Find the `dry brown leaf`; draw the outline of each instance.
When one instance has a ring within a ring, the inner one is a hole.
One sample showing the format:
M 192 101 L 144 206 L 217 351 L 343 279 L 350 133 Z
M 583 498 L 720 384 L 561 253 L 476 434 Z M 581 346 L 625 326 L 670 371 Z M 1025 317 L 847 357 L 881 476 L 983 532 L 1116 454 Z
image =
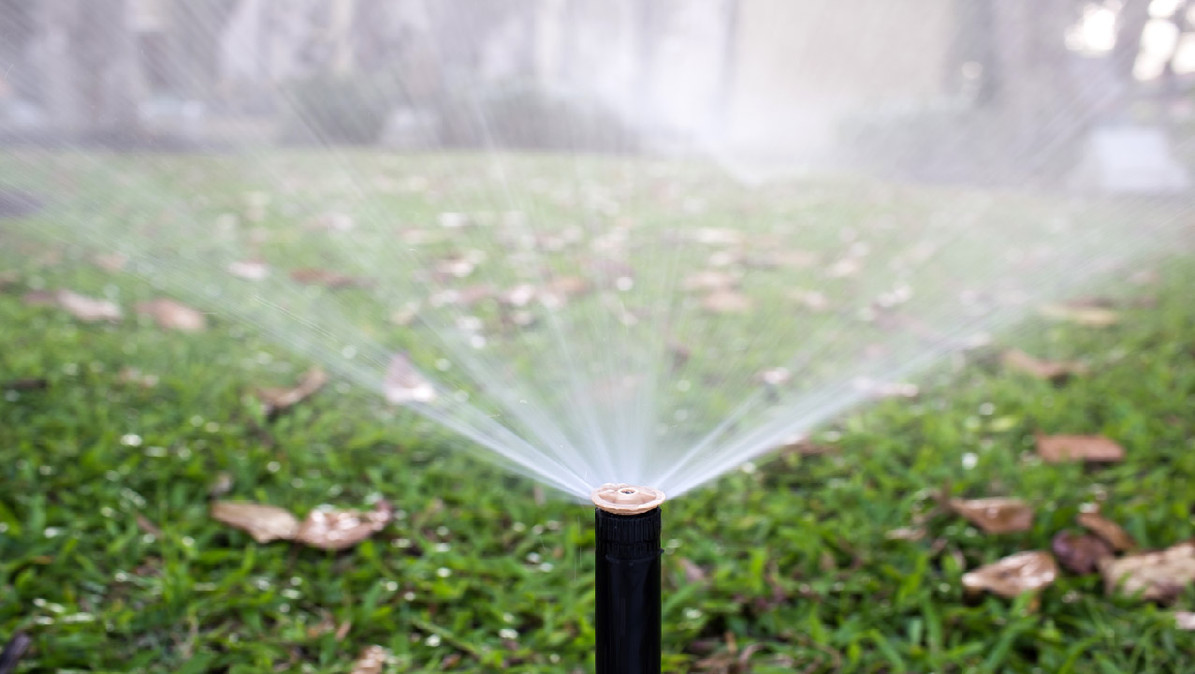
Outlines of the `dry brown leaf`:
M 259 543 L 265 543 L 275 540 L 293 540 L 298 533 L 300 526 L 298 519 L 288 511 L 279 507 L 247 502 L 217 501 L 211 504 L 211 515 L 214 519 L 247 532 Z
M 390 655 L 389 651 L 382 647 L 377 645 L 372 645 L 365 648 L 360 654 L 353 664 L 350 674 L 381 674 L 384 670 Z
M 25 293 L 22 297 L 22 302 L 28 306 L 56 306 L 57 302 L 56 293 L 52 291 L 40 290 L 33 290 Z
M 159 298 L 150 301 L 138 303 L 135 307 L 138 313 L 150 316 L 161 329 L 168 330 L 176 330 L 182 332 L 201 332 L 207 328 L 207 322 L 205 314 L 184 304 L 168 298 Z
M 792 375 L 791 371 L 784 367 L 777 367 L 764 370 L 756 374 L 756 380 L 766 385 L 778 387 L 788 384 L 792 379 Z
M 21 378 L 4 382 L 0 382 L 0 389 L 7 391 L 23 392 L 43 390 L 49 388 L 49 380 L 44 378 Z
M 412 403 L 429 403 L 436 399 L 437 395 L 433 384 L 421 375 L 405 354 L 397 353 L 391 359 L 383 384 L 385 399 L 392 404 L 400 405 Z
M 158 375 L 146 374 L 137 368 L 126 366 L 120 370 L 117 376 L 117 380 L 123 384 L 134 384 L 146 388 L 152 388 L 158 385 L 159 379 Z
M 1049 553 L 1042 551 L 1028 551 L 1012 555 L 963 575 L 962 584 L 968 592 L 978 592 L 987 591 L 1008 598 L 1012 598 L 1024 593 L 1039 590 L 1053 583 L 1057 575 L 1057 566 L 1054 559 Z
M 1187 611 L 1177 611 L 1175 614 L 1176 627 L 1180 630 L 1191 631 L 1195 631 L 1195 612 Z
M 538 291 L 538 296 L 541 304 L 552 309 L 562 307 L 575 298 L 589 293 L 591 289 L 589 282 L 583 278 L 574 276 L 563 276 L 553 278 L 541 286 Z
M 702 304 L 705 309 L 714 313 L 748 313 L 752 308 L 752 303 L 749 297 L 733 290 L 720 290 L 707 295 L 703 300 Z
M 1116 559 L 1107 559 L 1100 566 L 1100 572 L 1104 579 L 1106 592 L 1110 594 L 1117 592 L 1132 596 L 1140 592 L 1142 598 L 1163 603 L 1173 601 L 1182 593 L 1185 587 L 1195 581 L 1195 543 L 1188 541 L 1173 546 L 1164 550 L 1131 555 Z
M 354 218 L 349 214 L 337 212 L 328 212 L 314 218 L 309 225 L 310 229 L 334 232 L 345 232 L 354 229 L 355 225 Z
M 1022 351 L 1014 349 L 1003 352 L 1002 361 L 1005 368 L 1026 373 L 1038 378 L 1058 382 L 1064 381 L 1074 375 L 1081 375 L 1087 372 L 1086 365 L 1078 362 L 1060 361 L 1047 361 L 1038 359 Z
M 1120 323 L 1120 313 L 1104 307 L 1079 305 L 1075 306 L 1064 304 L 1042 306 L 1040 311 L 1044 316 L 1054 319 L 1068 322 L 1083 326 L 1097 328 L 1108 327 Z
M 99 254 L 94 255 L 92 259 L 97 266 L 106 271 L 114 273 L 122 270 L 128 262 L 128 257 L 120 253 L 115 253 Z
M 918 541 L 923 539 L 927 533 L 925 529 L 921 527 L 903 527 L 887 531 L 884 537 L 889 540 L 900 540 L 913 542 Z
M 1096 572 L 1100 561 L 1113 555 L 1112 548 L 1106 542 L 1095 536 L 1064 531 L 1059 533 L 1052 539 L 1052 550 L 1058 561 L 1063 567 L 1072 572 L 1081 575 Z
M 135 520 L 139 528 L 144 532 L 160 538 L 162 535 L 162 530 L 141 513 L 136 513 Z
M 1083 461 L 1093 463 L 1115 463 L 1124 460 L 1125 452 L 1121 446 L 1106 437 L 1091 435 L 1048 435 L 1039 433 L 1035 436 L 1038 455 L 1047 463 L 1058 463 L 1070 461 Z
M 829 300 L 825 294 L 819 291 L 811 290 L 798 289 L 790 292 L 789 296 L 798 302 L 804 308 L 816 312 L 820 312 L 828 309 L 830 304 Z
M 15 270 L 7 270 L 0 273 L 0 291 L 6 291 L 9 287 L 14 286 L 20 281 L 20 274 Z
M 234 482 L 232 475 L 225 471 L 219 471 L 216 475 L 208 487 L 208 496 L 214 500 L 228 493 L 232 490 Z
M 320 367 L 313 367 L 302 375 L 294 388 L 266 388 L 257 390 L 257 396 L 263 403 L 266 415 L 272 417 L 303 401 L 321 389 L 328 381 L 328 375 Z
M 688 291 L 713 291 L 730 290 L 738 286 L 739 281 L 735 276 L 726 272 L 713 270 L 705 270 L 692 273 L 685 277 L 681 285 L 682 289 Z
M 290 271 L 289 277 L 294 281 L 306 285 L 319 285 L 330 289 L 359 288 L 368 287 L 372 284 L 368 281 L 326 269 L 314 268 L 301 268 Z
M 117 305 L 112 302 L 88 297 L 64 290 L 57 293 L 57 300 L 59 305 L 75 317 L 86 322 L 105 321 L 120 321 L 124 314 Z
M 961 499 L 952 499 L 948 502 L 952 510 L 990 534 L 998 534 L 1025 531 L 1032 528 L 1034 513 L 1028 504 L 1018 499 L 1004 498 L 997 497 L 967 500 Z
M 686 581 L 690 583 L 699 583 L 708 580 L 708 573 L 698 565 L 687 558 L 680 558 L 679 562 L 683 570 Z
M 228 273 L 239 278 L 252 281 L 258 281 L 263 280 L 269 276 L 269 266 L 261 261 L 250 260 L 246 261 L 236 261 L 229 264 L 227 268 Z
M 1136 549 L 1137 545 L 1135 541 L 1124 529 L 1114 522 L 1105 518 L 1097 513 L 1080 513 L 1077 517 L 1078 523 L 1092 532 L 1112 547 L 1115 551 L 1128 551 Z
M 383 528 L 391 519 L 393 510 L 389 503 L 383 500 L 378 502 L 373 511 L 341 510 L 328 507 L 322 507 L 311 511 L 299 527 L 294 539 L 309 546 L 327 550 L 340 550 L 353 546 Z
M 758 268 L 805 268 L 813 266 L 819 262 L 819 256 L 815 253 L 803 250 L 790 250 L 769 253 L 765 253 L 748 256 L 745 261 L 747 266 Z
M 787 439 L 781 443 L 775 450 L 784 453 L 794 453 L 804 456 L 819 456 L 838 452 L 837 446 L 817 444 L 803 434 L 798 434 Z

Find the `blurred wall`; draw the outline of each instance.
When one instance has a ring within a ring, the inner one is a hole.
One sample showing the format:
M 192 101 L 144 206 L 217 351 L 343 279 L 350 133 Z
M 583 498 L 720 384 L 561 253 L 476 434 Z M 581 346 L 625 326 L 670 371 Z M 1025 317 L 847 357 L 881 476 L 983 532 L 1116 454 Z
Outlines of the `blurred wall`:
M 729 153 L 761 156 L 783 154 L 800 156 L 810 164 L 830 161 L 841 138 L 841 122 L 855 116 L 878 114 L 891 110 L 928 107 L 945 97 L 955 24 L 953 0 L 925 0 L 915 3 L 879 3 L 860 0 L 740 0 L 731 90 L 723 146 Z

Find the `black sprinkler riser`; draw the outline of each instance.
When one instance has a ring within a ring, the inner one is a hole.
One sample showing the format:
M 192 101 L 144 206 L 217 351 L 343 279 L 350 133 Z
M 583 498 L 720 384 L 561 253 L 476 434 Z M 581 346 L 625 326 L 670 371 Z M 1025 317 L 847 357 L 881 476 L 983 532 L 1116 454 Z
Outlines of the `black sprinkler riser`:
M 657 507 L 647 512 L 636 514 L 617 514 L 596 508 L 596 662 L 598 674 L 658 674 L 661 670 L 661 510 Z

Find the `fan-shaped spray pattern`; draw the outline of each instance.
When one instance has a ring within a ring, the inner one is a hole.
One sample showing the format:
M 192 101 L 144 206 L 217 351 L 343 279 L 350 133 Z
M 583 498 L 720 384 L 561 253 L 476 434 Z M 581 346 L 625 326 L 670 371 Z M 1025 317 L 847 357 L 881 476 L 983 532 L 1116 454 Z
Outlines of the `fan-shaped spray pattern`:
M 582 153 L 517 154 L 498 147 L 515 127 L 534 139 L 543 117 L 499 121 L 481 97 L 465 97 L 457 112 L 474 130 L 476 147 L 466 152 L 382 152 L 325 145 L 321 127 L 286 82 L 277 81 L 269 93 L 316 147 L 280 149 L 254 146 L 206 155 L 113 154 L 80 148 L 17 150 L 0 159 L 0 187 L 46 195 L 48 207 L 24 231 L 127 257 L 126 271 L 197 305 L 253 325 L 295 352 L 320 363 L 382 401 L 423 415 L 457 432 L 485 456 L 579 499 L 604 482 L 653 485 L 674 498 L 870 399 L 896 392 L 949 354 L 1016 325 L 1039 307 L 1102 277 L 1128 274 L 1140 258 L 1186 244 L 1187 197 L 1074 196 L 1030 172 L 1014 180 L 974 159 L 961 185 L 923 184 L 824 171 L 744 182 L 767 164 L 704 151 L 709 137 L 695 133 L 687 151 L 672 156 Z M 945 128 L 926 139 L 898 129 L 885 131 L 896 165 L 918 167 L 920 153 L 965 144 L 961 130 Z M 1060 139 L 1083 124 L 1083 92 L 1042 102 L 1043 121 Z M 1004 162 L 1049 166 L 1065 153 L 1062 141 L 1017 149 Z M 659 124 L 624 101 L 620 127 L 650 138 Z M 373 85 L 398 97 L 411 95 L 414 79 L 390 71 Z M 586 149 L 622 147 L 619 138 L 585 135 Z M 572 106 L 595 113 L 611 105 L 574 96 Z M 234 34 L 226 49 L 249 54 L 257 47 Z M 443 139 L 428 137 L 419 146 L 438 150 Z

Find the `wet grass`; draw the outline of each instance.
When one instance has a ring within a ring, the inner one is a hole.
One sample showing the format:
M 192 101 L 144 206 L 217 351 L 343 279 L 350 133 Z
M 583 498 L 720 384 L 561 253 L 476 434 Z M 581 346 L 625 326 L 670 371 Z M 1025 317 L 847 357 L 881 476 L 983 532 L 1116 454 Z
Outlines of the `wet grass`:
M 25 631 L 34 644 L 17 671 L 346 672 L 365 645 L 381 644 L 393 654 L 391 671 L 586 671 L 592 668 L 592 513 L 588 508 L 543 497 L 533 484 L 466 457 L 462 441 L 339 382 L 275 420 L 266 420 L 251 393 L 257 386 L 289 384 L 308 364 L 270 345 L 236 322 L 221 319 L 201 335 L 166 333 L 131 318 L 119 325 L 80 324 L 61 311 L 24 305 L 21 293 L 40 286 L 116 296 L 125 308 L 154 293 L 137 280 L 96 270 L 79 251 L 54 261 L 45 246 L 0 237 L 0 271 L 14 270 L 20 278 L 0 293 L 0 615 L 0 640 Z M 1182 258 L 1158 265 L 1159 282 L 1122 292 L 1154 298 L 1154 304 L 1123 309 L 1121 323 L 1102 330 L 1032 321 L 1001 340 L 1042 357 L 1085 360 L 1093 372 L 1058 386 L 1001 370 L 981 353 L 933 372 L 916 400 L 890 400 L 852 414 L 813 439 L 827 451 L 814 457 L 792 452 L 730 475 L 665 507 L 664 644 L 667 671 L 1056 672 L 1182 671 L 1195 655 L 1190 637 L 1174 628 L 1171 608 L 1105 595 L 1098 576 L 1064 576 L 1037 599 L 964 598 L 959 579 L 965 570 L 1020 550 L 1048 549 L 1053 534 L 1071 526 L 1081 505 L 1096 501 L 1146 547 L 1164 547 L 1195 535 L 1195 303 L 1195 261 Z M 217 482 L 231 482 L 228 498 L 255 500 L 304 512 L 323 503 L 353 508 L 386 497 L 401 514 L 387 529 L 350 551 L 335 554 L 281 543 L 263 545 L 208 518 L 206 505 Z M 934 508 L 937 494 L 1017 496 L 1035 504 L 1035 527 L 1022 535 L 988 536 Z M 1128 460 L 1103 469 L 1042 464 L 1031 456 L 1034 431 L 1105 434 L 1126 446 Z M 890 540 L 887 532 L 922 521 L 927 535 L 919 541 Z M 160 378 L 150 389 L 121 376 L 131 367 Z M 1187 588 L 1177 608 L 1195 609 L 1195 589 Z

